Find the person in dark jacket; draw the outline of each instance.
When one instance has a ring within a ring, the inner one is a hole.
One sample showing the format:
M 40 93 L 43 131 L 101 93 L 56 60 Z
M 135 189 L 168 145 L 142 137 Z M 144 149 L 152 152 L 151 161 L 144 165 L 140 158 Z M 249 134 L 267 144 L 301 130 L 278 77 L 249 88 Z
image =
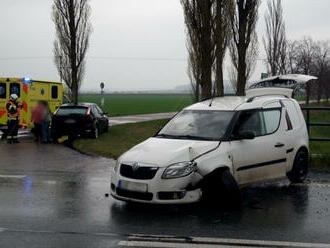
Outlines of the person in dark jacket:
M 42 126 L 42 143 L 50 143 L 51 135 L 50 125 L 51 121 L 52 118 L 50 109 L 47 101 L 43 101 L 42 119 L 42 123 L 41 128 Z

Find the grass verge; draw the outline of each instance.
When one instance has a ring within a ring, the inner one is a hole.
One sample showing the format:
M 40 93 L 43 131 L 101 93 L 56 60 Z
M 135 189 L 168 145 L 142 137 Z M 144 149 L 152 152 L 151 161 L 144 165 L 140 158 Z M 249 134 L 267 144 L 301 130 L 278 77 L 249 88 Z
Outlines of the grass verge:
M 330 142 L 326 142 L 310 141 L 311 165 L 315 168 L 330 168 Z M 311 111 L 311 122 L 326 123 L 330 123 L 330 111 Z M 317 138 L 330 138 L 330 127 L 310 127 L 310 137 Z M 319 105 L 315 104 L 309 105 L 312 107 L 329 107 L 330 103 L 323 103 Z
M 156 120 L 152 121 L 137 123 L 133 123 L 115 126 L 109 128 L 109 132 L 101 135 L 98 139 L 78 139 L 73 142 L 73 146 L 80 151 L 87 154 L 94 155 L 98 155 L 112 158 L 116 159 L 123 153 L 144 140 L 154 135 L 168 120 Z

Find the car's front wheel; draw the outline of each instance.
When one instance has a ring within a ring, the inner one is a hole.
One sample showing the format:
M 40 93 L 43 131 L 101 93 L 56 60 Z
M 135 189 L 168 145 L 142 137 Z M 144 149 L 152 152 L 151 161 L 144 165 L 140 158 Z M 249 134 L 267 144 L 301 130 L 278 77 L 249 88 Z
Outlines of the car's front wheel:
M 308 152 L 303 149 L 300 149 L 297 153 L 295 157 L 293 166 L 290 172 L 287 173 L 287 175 L 289 179 L 292 183 L 300 183 L 304 181 L 306 179 L 308 171 Z
M 92 138 L 97 139 L 99 136 L 99 127 L 98 129 L 97 124 L 93 129 L 92 134 Z
M 205 200 L 210 201 L 218 205 L 233 206 L 240 206 L 241 202 L 241 194 L 240 190 L 236 181 L 229 170 L 225 169 L 226 170 L 219 170 L 214 172 L 209 176 L 205 178 L 203 190 L 203 195 Z

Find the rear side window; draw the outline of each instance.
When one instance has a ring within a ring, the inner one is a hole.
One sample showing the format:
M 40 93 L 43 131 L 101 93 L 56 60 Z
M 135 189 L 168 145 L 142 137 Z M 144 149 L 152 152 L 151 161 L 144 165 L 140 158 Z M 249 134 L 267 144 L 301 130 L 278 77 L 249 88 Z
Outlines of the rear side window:
M 73 108 L 67 107 L 62 107 L 61 109 L 60 107 L 56 114 L 58 116 L 76 115 L 85 115 L 87 112 L 88 108 L 84 107 L 77 107 Z
M 287 130 L 288 131 L 293 129 L 292 126 L 292 124 L 289 116 L 287 110 L 286 112 L 286 116 Z
M 57 99 L 58 97 L 58 86 L 52 86 L 51 89 L 51 95 L 52 99 Z
M 295 106 L 293 102 L 286 100 L 284 100 L 283 103 L 287 111 L 288 116 L 291 122 L 292 129 L 294 129 L 301 125 L 300 124 L 299 115 Z
M 10 94 L 16 94 L 19 98 L 20 96 L 20 84 L 18 83 L 11 83 L 10 86 Z
M 6 90 L 7 92 L 6 87 L 6 83 L 0 83 L 0 97 L 1 99 L 5 99 L 6 97 Z

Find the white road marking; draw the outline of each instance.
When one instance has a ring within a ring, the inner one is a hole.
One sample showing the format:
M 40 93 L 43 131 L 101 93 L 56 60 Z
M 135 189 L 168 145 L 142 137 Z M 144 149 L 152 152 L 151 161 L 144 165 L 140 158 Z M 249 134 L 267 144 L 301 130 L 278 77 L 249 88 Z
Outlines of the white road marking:
M 158 242 L 138 241 L 121 241 L 117 244 L 120 246 L 133 247 L 144 247 L 163 248 L 259 248 L 261 247 L 246 246 L 242 246 L 222 245 L 213 245 L 215 244 L 209 245 L 201 244 L 181 243 L 174 243 Z
M 2 232 L 6 231 L 6 228 L 1 228 L 0 226 L 0 232 Z
M 128 241 L 121 241 L 117 244 L 121 246 L 136 247 L 141 247 L 170 248 L 175 247 L 179 248 L 194 247 L 200 247 L 211 248 L 209 247 L 220 248 L 225 247 L 227 248 L 248 247 L 252 248 L 257 247 L 261 247 L 265 246 L 272 247 L 282 247 L 317 248 L 330 248 L 330 244 L 318 243 L 305 243 L 301 242 L 279 241 L 256 240 L 238 239 L 216 238 L 194 237 L 182 238 L 171 236 L 142 235 L 136 234 L 128 237 Z
M 22 179 L 26 177 L 26 175 L 0 175 L 0 178 L 9 178 Z
M 210 242 L 215 243 L 219 242 L 235 244 L 254 245 L 259 245 L 275 246 L 280 247 L 278 246 L 286 247 L 315 248 L 330 248 L 330 244 L 314 243 L 303 243 L 297 242 L 277 241 L 256 240 L 237 239 L 233 239 L 213 238 L 204 238 L 198 237 L 200 238 L 193 238 L 194 243 L 195 242 Z

